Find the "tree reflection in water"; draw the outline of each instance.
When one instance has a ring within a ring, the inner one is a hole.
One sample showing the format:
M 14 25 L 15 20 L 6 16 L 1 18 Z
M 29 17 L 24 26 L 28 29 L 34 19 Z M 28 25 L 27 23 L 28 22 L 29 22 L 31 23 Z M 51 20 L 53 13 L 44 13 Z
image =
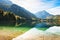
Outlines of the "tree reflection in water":
M 29 27 L 34 28 L 32 27 L 41 28 L 48 28 L 52 26 L 60 26 L 60 23 L 56 22 L 43 22 L 31 21 L 22 21 L 18 22 L 14 21 L 1 21 L 0 24 L 0 26 L 6 26 L 19 27 Z

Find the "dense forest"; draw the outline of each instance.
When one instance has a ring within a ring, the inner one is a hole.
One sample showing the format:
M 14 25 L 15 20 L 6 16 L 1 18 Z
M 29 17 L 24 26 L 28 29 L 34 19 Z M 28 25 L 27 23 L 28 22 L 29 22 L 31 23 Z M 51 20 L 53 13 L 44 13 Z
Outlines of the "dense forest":
M 20 21 L 20 17 L 12 13 L 13 12 L 3 11 L 1 8 L 0 10 L 0 24 L 8 25 L 6 24 L 12 25 L 10 24 L 14 25 L 12 24 L 16 25 L 15 24 L 19 19 Z

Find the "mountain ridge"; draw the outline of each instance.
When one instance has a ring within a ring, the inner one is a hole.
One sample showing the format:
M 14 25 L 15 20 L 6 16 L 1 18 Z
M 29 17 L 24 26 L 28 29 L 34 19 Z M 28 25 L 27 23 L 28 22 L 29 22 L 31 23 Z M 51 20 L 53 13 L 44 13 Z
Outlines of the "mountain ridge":
M 9 5 L 5 5 L 7 4 L 1 5 L 4 3 L 0 4 L 0 9 L 3 9 L 5 11 L 9 11 L 15 13 L 17 15 L 25 18 L 28 19 L 36 18 L 35 15 L 30 12 L 24 8 L 15 4 Z
M 38 12 L 34 15 L 38 18 L 45 19 L 47 18 L 45 17 L 52 16 L 52 14 L 49 14 L 47 11 L 43 10 L 43 11 Z

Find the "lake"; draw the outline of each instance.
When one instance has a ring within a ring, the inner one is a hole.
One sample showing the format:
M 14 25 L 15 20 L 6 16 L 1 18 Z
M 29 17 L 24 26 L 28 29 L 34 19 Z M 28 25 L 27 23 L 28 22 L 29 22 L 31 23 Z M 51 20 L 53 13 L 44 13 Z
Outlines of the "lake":
M 6 21 L 8 22 L 0 22 L 0 38 L 2 34 L 3 36 L 2 37 L 3 39 L 4 35 L 8 40 L 13 38 L 19 35 L 23 34 L 32 28 L 36 28 L 40 30 L 43 30 L 44 31 L 53 26 L 60 26 L 60 25 L 59 25 L 55 22 L 44 22 L 32 21 L 27 21 L 23 22 L 25 21 L 17 22 L 10 22 Z M 7 38 L 8 36 L 10 38 Z M 6 36 L 7 36 L 7 37 L 6 37 Z

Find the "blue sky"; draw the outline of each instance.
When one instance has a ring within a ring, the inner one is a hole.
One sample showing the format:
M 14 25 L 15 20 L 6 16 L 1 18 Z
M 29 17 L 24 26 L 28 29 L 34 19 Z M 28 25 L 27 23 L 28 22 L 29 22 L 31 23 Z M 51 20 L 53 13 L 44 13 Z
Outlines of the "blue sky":
M 60 0 L 9 0 L 13 2 L 12 3 L 16 4 L 23 7 L 33 13 L 35 13 L 39 11 L 45 10 L 53 8 L 60 6 Z
M 54 3 L 54 8 L 56 6 L 60 6 L 60 0 L 42 0 L 44 2 L 52 2 L 53 1 Z
M 13 3 L 9 0 L 0 0 L 0 3 L 6 4 L 10 5 L 9 4 L 11 5 Z

